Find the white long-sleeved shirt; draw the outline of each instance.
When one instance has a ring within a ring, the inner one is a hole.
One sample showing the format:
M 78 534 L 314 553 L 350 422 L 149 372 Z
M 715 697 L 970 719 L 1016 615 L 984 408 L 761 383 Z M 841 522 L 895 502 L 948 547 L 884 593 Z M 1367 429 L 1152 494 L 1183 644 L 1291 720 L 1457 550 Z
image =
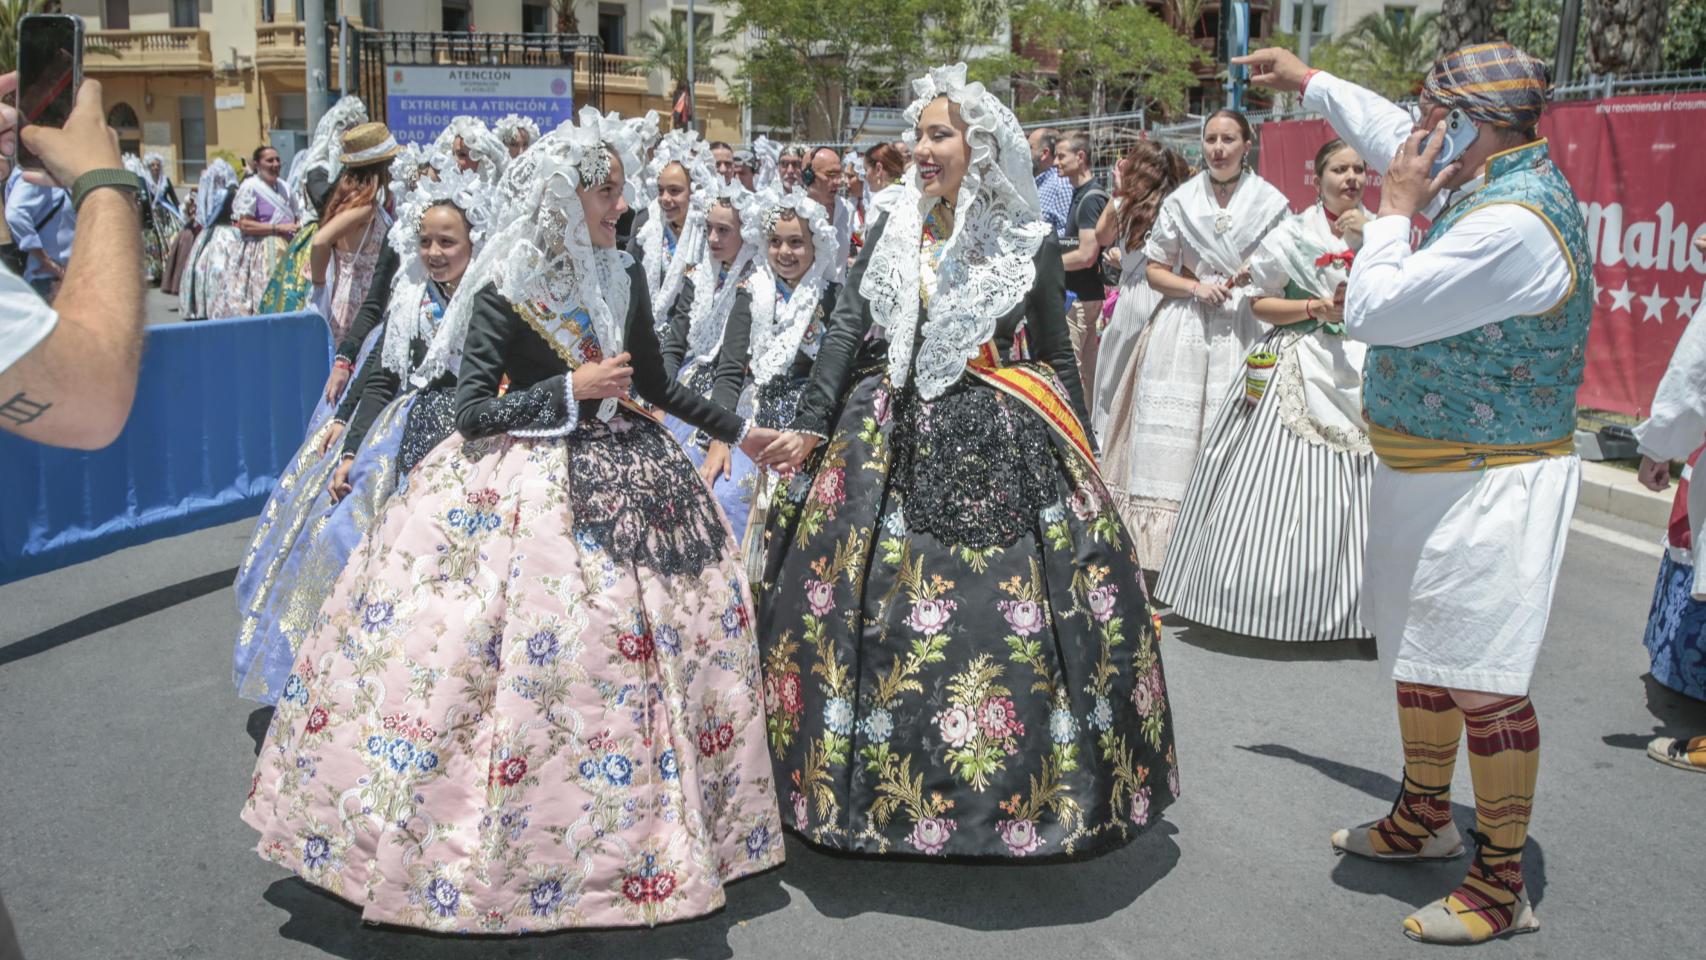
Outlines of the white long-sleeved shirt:
M 1678 343 L 1652 401 L 1650 417 L 1635 429 L 1641 453 L 1657 460 L 1685 459 L 1706 440 L 1706 304 L 1697 310 Z
M 1471 212 L 1425 250 L 1411 251 L 1409 219 L 1395 215 L 1379 217 L 1365 227 L 1363 247 L 1356 258 L 1346 292 L 1345 317 L 1347 336 L 1370 344 L 1406 347 L 1454 336 L 1513 316 L 1542 313 L 1555 307 L 1571 290 L 1572 275 L 1567 256 L 1542 218 L 1523 207 L 1503 204 Z M 1406 111 L 1369 91 L 1323 72 L 1314 75 L 1305 91 L 1304 106 L 1325 115 L 1333 129 L 1374 168 L 1383 173 L 1415 126 Z M 1433 217 L 1480 185 L 1475 181 L 1447 197 L 1437 196 L 1424 213 Z

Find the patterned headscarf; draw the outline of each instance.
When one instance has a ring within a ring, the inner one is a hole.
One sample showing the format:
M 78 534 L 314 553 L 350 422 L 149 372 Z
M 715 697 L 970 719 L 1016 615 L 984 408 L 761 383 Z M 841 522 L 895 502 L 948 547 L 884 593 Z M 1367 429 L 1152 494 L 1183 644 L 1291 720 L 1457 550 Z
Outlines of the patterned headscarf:
M 1525 131 L 1532 131 L 1538 123 L 1546 103 L 1551 82 L 1549 68 L 1544 62 L 1523 52 L 1505 41 L 1464 46 L 1440 58 L 1434 63 L 1424 83 L 1422 93 L 1427 98 L 1448 108 L 1462 110 L 1470 119 L 1495 126 Z

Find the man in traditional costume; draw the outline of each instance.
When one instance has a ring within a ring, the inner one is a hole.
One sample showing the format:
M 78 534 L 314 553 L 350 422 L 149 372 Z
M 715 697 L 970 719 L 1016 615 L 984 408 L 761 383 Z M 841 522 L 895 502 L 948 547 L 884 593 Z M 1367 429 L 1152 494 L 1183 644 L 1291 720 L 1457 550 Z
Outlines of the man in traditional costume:
M 1236 61 L 1253 65 L 1254 83 L 1295 91 L 1385 176 L 1379 217 L 1368 224 L 1348 285 L 1345 314 L 1348 336 L 1370 344 L 1364 375 L 1364 414 L 1379 463 L 1373 480 L 1364 592 L 1384 664 L 1396 682 L 1405 767 L 1401 792 L 1386 818 L 1333 834 L 1335 850 L 1380 860 L 1415 861 L 1457 857 L 1462 849 L 1448 797 L 1459 743 L 1466 730 L 1476 803 L 1475 856 L 1464 883 L 1403 921 L 1407 936 L 1431 943 L 1473 943 L 1538 928 L 1520 869 L 1538 767 L 1538 723 L 1527 691 L 1545 630 L 1581 472 L 1571 443 L 1593 296 L 1589 243 L 1576 198 L 1536 132 L 1550 82 L 1545 64 L 1502 42 L 1458 48 L 1432 65 L 1421 94 L 1420 121 L 1374 94 L 1308 66 L 1286 50 L 1264 50 Z M 1451 110 L 1461 110 L 1475 126 L 1475 138 L 1458 161 L 1431 175 Z M 1411 217 L 1421 212 L 1433 222 L 1418 250 L 1409 245 Z

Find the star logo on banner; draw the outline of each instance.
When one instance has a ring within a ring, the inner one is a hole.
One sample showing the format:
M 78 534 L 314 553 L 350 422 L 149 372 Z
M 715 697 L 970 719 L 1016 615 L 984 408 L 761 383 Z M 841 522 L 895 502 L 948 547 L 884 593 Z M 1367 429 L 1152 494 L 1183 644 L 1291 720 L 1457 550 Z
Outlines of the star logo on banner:
M 1700 299 L 1691 295 L 1689 288 L 1685 288 L 1684 294 L 1674 298 L 1679 317 L 1685 319 L 1690 318 L 1694 312 L 1696 306 L 1700 303 Z M 1706 292 L 1705 287 L 1702 292 Z
M 1663 311 L 1670 298 L 1659 295 L 1659 287 L 1655 284 L 1651 295 L 1639 297 L 1644 306 L 1645 313 L 1641 322 L 1651 319 L 1656 319 L 1661 325 L 1663 321 Z
M 1615 311 L 1620 309 L 1632 312 L 1632 301 L 1635 294 L 1629 288 L 1626 279 L 1621 287 L 1608 291 L 1612 299 L 1611 310 Z

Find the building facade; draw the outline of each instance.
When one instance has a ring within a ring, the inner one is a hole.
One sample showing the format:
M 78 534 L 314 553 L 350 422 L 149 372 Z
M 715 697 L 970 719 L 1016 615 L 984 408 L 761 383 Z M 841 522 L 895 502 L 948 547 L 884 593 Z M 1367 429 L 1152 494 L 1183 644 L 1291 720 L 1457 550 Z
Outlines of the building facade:
M 1381 0 L 1279 0 L 1274 4 L 1279 10 L 1274 30 L 1302 39 L 1307 18 L 1311 44 L 1318 44 L 1343 36 L 1360 20 L 1371 13 L 1393 17 L 1415 17 L 1431 12 L 1441 12 L 1444 0 L 1403 0 L 1396 2 Z
M 112 52 L 85 52 L 84 73 L 102 81 L 109 120 L 127 152 L 162 154 L 179 182 L 193 182 L 210 157 L 220 155 L 235 163 L 263 143 L 274 143 L 287 153 L 307 135 L 305 0 L 63 0 L 63 11 L 83 17 L 88 41 Z M 635 53 L 635 38 L 654 21 L 686 20 L 686 0 L 323 0 L 330 25 L 345 17 L 356 27 L 403 32 L 452 33 L 555 33 L 570 12 L 575 32 L 600 36 L 605 50 L 604 108 L 634 115 L 651 108 L 668 117 L 673 89 L 663 71 L 650 71 Z M 742 113 L 719 84 L 700 83 L 695 88 L 697 115 L 708 138 L 738 140 Z M 707 0 L 694 4 L 699 30 L 722 31 L 728 15 L 722 4 Z M 332 44 L 330 84 L 336 89 L 342 53 Z M 576 62 L 576 88 L 587 88 L 586 63 Z M 734 63 L 717 63 L 727 76 L 733 73 Z

